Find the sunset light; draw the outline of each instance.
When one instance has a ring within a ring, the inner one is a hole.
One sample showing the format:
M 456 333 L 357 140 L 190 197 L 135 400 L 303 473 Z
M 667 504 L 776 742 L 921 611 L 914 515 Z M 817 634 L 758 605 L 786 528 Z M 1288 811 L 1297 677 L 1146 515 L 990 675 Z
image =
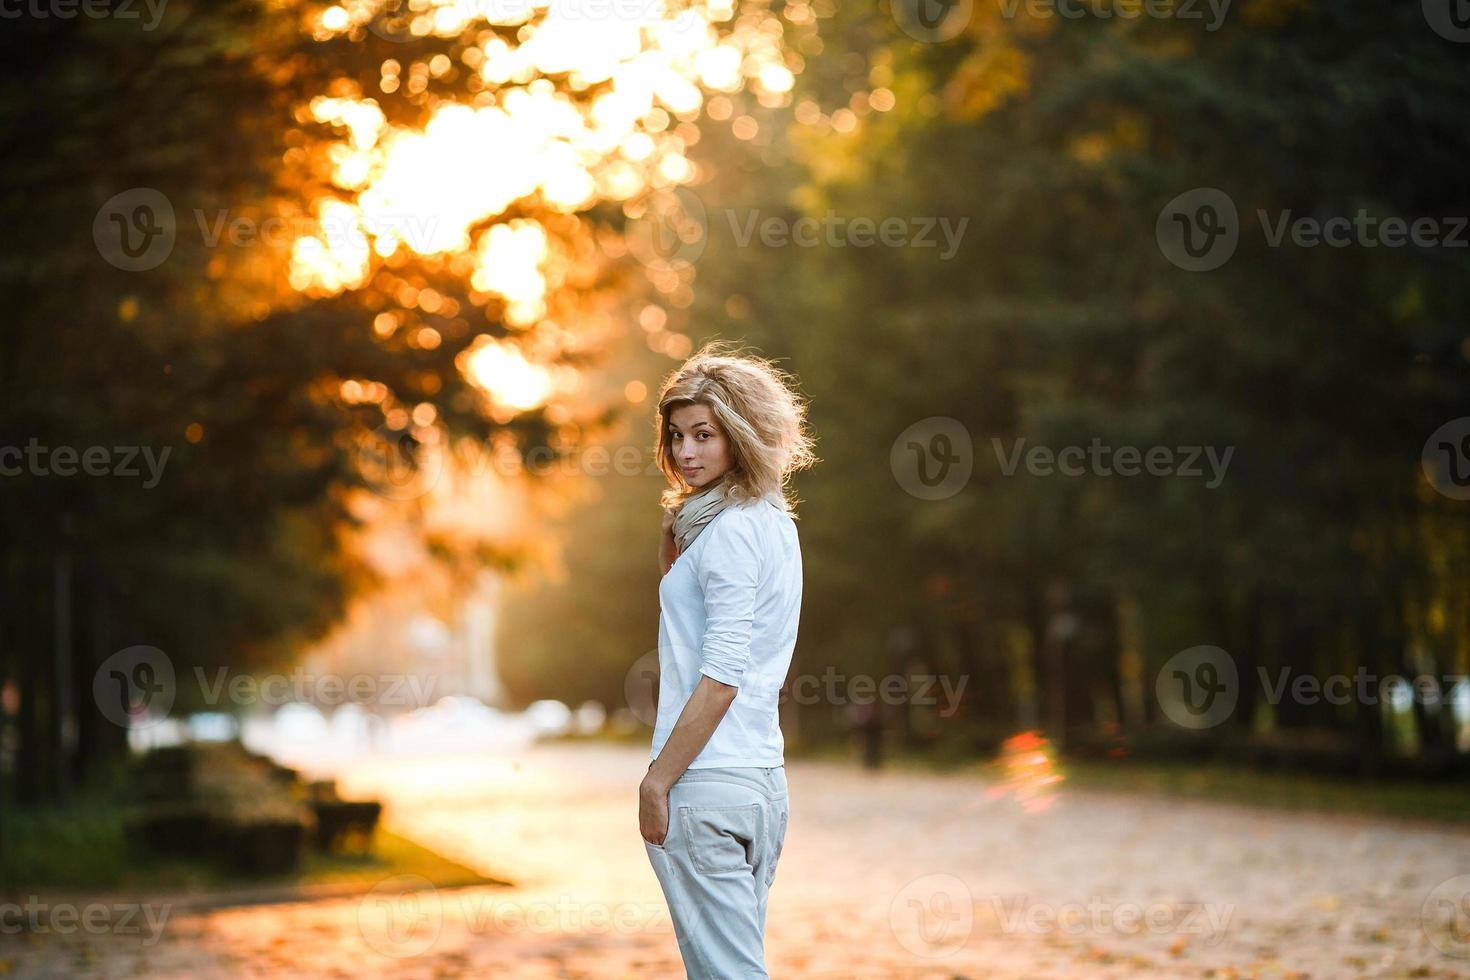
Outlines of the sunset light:
M 526 328 L 546 313 L 547 281 L 540 267 L 556 244 L 531 220 L 474 232 L 519 202 L 534 201 L 555 212 L 575 214 L 606 200 L 630 202 L 648 191 L 690 183 L 698 176 L 684 153 L 700 136 L 694 125 L 708 91 L 736 92 L 749 83 L 766 99 L 789 93 L 794 75 L 784 62 L 780 21 L 769 15 L 745 15 L 720 37 L 715 25 L 734 19 L 733 5 L 715 3 L 672 13 L 655 0 L 631 11 L 626 5 L 588 6 L 573 2 L 426 4 L 410 23 L 413 35 L 454 37 L 478 19 L 488 25 L 523 24 L 517 46 L 487 28 L 458 54 L 459 67 L 444 55 L 405 64 L 391 58 L 382 64 L 382 91 L 424 92 L 430 80 L 459 69 L 476 73 L 474 103 L 436 102 L 421 130 L 390 124 L 371 92 L 348 98 L 319 96 L 309 107 L 311 119 L 343 129 L 343 138 L 326 149 L 332 183 L 354 201 L 317 204 L 321 233 L 298 241 L 291 253 L 290 281 L 298 291 L 326 295 L 363 286 L 375 264 L 405 249 L 422 256 L 472 255 L 469 277 L 476 290 L 504 300 L 506 322 Z M 378 4 L 356 3 L 326 9 L 318 26 L 329 36 L 360 29 L 379 13 Z M 589 100 L 559 89 L 546 75 L 567 73 L 573 94 L 599 84 L 607 88 Z
M 0 0 L 8 258 L 0 512 L 0 980 L 177 976 L 604 978 L 1470 978 L 1470 227 L 1460 171 L 1470 151 L 1470 0 L 1397 3 L 851 0 Z
M 490 342 L 476 348 L 465 359 L 468 376 L 477 384 L 486 389 L 498 404 L 512 409 L 528 409 L 542 404 L 554 388 L 552 375 L 546 368 L 533 364 L 513 345 Z

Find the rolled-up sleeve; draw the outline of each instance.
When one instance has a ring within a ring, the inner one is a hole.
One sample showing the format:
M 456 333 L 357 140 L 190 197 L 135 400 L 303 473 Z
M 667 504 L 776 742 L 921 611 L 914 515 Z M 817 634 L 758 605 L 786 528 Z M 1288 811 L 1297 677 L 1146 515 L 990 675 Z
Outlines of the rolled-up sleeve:
M 720 515 L 705 532 L 714 536 L 701 556 L 698 578 L 703 594 L 706 623 L 701 650 L 700 672 L 719 682 L 737 687 L 751 655 L 751 640 L 761 566 L 761 547 L 757 522 L 740 509 Z

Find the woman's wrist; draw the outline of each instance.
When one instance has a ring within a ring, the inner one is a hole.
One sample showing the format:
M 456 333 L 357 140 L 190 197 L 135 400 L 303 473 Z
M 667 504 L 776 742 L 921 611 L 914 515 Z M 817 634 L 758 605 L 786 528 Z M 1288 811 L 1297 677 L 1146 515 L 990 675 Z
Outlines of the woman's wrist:
M 670 786 L 665 780 L 651 770 L 644 777 L 639 789 L 646 797 L 657 798 L 668 795 Z

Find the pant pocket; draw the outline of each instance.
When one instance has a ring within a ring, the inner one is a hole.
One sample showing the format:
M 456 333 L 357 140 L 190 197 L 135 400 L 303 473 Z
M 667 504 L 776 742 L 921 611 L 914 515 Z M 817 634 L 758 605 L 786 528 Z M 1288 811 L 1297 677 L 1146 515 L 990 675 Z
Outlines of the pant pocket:
M 768 888 L 774 879 L 778 862 L 781 856 L 788 825 L 789 811 L 784 805 L 781 810 L 770 852 L 765 875 L 765 883 Z
M 690 862 L 697 872 L 704 874 L 718 874 L 750 869 L 753 865 L 751 849 L 756 838 L 760 816 L 760 804 L 753 803 L 733 806 L 679 806 Z

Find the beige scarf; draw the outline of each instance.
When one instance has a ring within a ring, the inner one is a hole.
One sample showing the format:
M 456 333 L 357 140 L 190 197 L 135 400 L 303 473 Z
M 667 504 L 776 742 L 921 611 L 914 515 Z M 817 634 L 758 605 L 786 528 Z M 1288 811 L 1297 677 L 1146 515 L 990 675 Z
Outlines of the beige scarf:
M 687 497 L 676 514 L 673 529 L 676 544 L 681 554 L 687 550 L 706 525 L 730 503 L 724 491 L 724 480 L 721 479 Z

